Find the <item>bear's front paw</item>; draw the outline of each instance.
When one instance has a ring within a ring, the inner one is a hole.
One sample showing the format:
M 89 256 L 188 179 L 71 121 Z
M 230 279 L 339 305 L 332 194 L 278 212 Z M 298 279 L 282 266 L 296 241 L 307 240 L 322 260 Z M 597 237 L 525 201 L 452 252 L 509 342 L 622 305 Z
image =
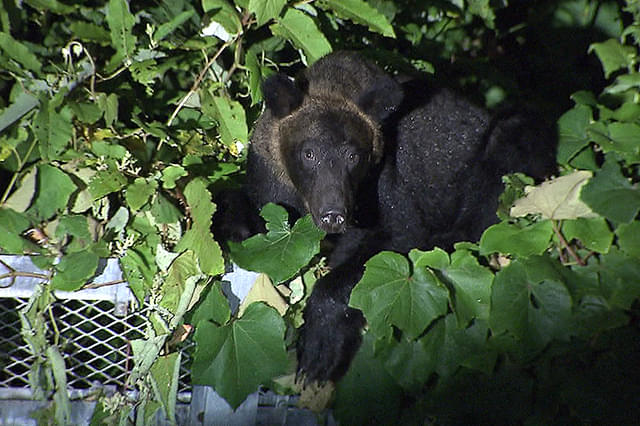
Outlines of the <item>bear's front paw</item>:
M 304 314 L 304 324 L 301 328 L 297 346 L 298 366 L 298 375 L 305 384 L 316 381 L 322 383 L 329 380 L 335 382 L 341 378 L 346 372 L 350 363 L 358 349 L 362 340 L 361 331 L 365 321 L 361 311 L 349 307 L 344 303 L 338 302 L 330 298 L 321 298 L 312 296 L 306 306 Z

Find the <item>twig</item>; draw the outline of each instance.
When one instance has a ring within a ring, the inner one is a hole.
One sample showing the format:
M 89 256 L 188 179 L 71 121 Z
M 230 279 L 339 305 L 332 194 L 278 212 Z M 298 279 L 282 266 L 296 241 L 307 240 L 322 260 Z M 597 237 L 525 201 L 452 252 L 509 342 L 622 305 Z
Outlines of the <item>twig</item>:
M 569 244 L 561 233 L 557 225 L 557 221 L 552 220 L 552 224 L 553 230 L 560 242 L 575 261 L 581 266 L 585 266 L 586 264 L 584 260 L 577 255 L 577 254 Z
M 81 288 L 82 290 L 87 289 L 94 289 L 108 286 L 120 284 L 126 282 L 125 280 L 121 279 L 119 280 L 115 280 L 107 282 L 101 283 L 91 283 L 86 285 Z
M 235 38 L 224 43 L 211 59 L 207 63 L 203 68 L 198 76 L 189 92 L 182 99 L 171 115 L 167 122 L 167 126 L 171 126 L 172 122 L 191 96 L 196 93 L 197 90 L 205 75 L 208 70 L 218 58 L 224 50 L 234 42 L 235 42 Z

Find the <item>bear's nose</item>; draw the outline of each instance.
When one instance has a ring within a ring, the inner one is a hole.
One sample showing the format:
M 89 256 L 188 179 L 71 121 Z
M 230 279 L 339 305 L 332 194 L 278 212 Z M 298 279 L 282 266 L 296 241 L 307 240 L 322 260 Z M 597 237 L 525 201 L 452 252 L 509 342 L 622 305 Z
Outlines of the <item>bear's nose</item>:
M 322 229 L 329 233 L 341 233 L 345 231 L 345 216 L 344 212 L 336 210 L 330 210 L 324 214 L 321 218 Z

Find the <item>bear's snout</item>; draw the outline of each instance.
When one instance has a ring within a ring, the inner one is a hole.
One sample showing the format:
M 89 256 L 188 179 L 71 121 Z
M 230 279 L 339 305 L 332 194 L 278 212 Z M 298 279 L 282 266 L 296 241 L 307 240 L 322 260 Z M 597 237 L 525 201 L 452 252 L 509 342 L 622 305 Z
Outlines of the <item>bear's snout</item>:
M 346 228 L 346 213 L 340 210 L 330 210 L 321 214 L 320 221 L 318 225 L 321 229 L 328 233 L 341 233 L 345 232 Z

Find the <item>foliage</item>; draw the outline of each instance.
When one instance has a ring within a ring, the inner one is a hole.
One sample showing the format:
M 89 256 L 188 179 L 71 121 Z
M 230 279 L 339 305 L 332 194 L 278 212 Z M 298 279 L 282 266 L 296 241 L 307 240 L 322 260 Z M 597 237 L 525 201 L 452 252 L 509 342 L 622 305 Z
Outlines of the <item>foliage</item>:
M 127 388 L 139 390 L 139 400 L 101 398 L 95 422 L 143 422 L 160 409 L 174 422 L 179 347 L 172 336 L 193 324 L 197 346 L 193 370 L 194 382 L 212 385 L 234 407 L 261 384 L 289 392 L 274 377 L 292 372 L 285 349 L 292 346 L 285 329 L 300 325 L 300 314 L 316 276 L 325 271 L 317 255 L 321 236 L 306 217 L 292 226 L 277 205 L 262 210 L 270 232 L 231 248 L 231 257 L 241 265 L 267 273 L 274 283 L 288 307 L 277 311 L 258 302 L 231 313 L 218 281 L 227 260 L 210 231 L 215 206 L 212 195 L 241 182 L 250 128 L 261 109 L 260 81 L 277 70 L 291 74 L 334 49 L 357 48 L 403 76 L 427 72 L 437 81 L 463 88 L 476 100 L 492 108 L 525 100 L 558 121 L 560 178 L 536 187 L 524 176 L 508 176 L 499 223 L 487 229 L 479 243 L 459 243 L 453 252 L 413 250 L 408 257 L 382 252 L 370 260 L 350 302 L 364 311 L 369 324 L 360 353 L 336 390 L 335 413 L 345 422 L 408 420 L 435 418 L 443 424 L 482 415 L 494 421 L 622 421 L 639 382 L 609 359 L 637 360 L 637 300 L 640 295 L 640 200 L 638 168 L 640 161 L 640 75 L 638 51 L 640 40 L 640 4 L 630 0 L 622 8 L 614 1 L 572 0 L 533 3 L 448 0 L 428 3 L 406 0 L 290 1 L 218 0 L 158 2 L 3 1 L 0 10 L 0 253 L 31 254 L 48 274 L 21 315 L 24 338 L 34 356 L 30 377 L 34 397 L 51 401 L 50 411 L 58 423 L 68 422 L 70 410 L 56 330 L 48 330 L 45 318 L 55 290 L 79 290 L 100 270 L 100 259 L 115 255 L 138 302 L 150 307 L 146 337 L 132 342 L 133 363 Z M 605 392 L 613 402 L 597 411 L 591 404 Z M 380 401 L 380 411 L 358 401 Z M 17 278 L 22 271 L 10 271 L 1 278 Z M 585 383 L 585 372 L 593 372 L 594 382 Z

